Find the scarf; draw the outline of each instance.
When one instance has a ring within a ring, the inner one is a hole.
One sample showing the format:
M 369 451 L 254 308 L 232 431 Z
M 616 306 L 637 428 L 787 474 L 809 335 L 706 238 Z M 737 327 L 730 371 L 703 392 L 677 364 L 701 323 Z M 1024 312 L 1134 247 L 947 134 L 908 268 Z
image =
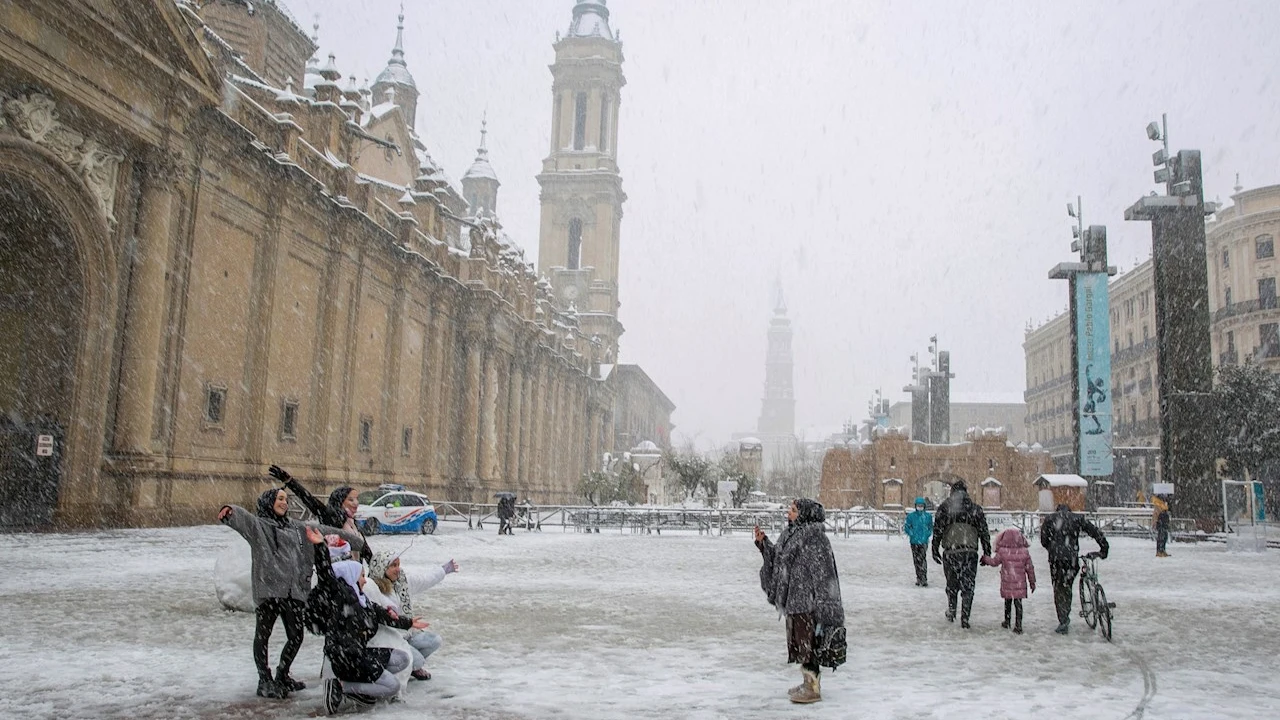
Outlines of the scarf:
M 359 578 L 363 571 L 363 567 L 361 563 L 354 561 L 340 561 L 332 565 L 333 571 L 336 576 L 347 584 L 354 592 L 361 606 L 361 607 L 367 607 L 368 599 L 361 590 L 358 583 Z
M 399 602 L 401 614 L 408 616 L 412 614 L 412 604 L 407 580 L 405 574 L 405 570 L 402 565 L 398 579 L 392 582 L 392 589 Z M 385 549 L 374 553 L 369 562 L 371 574 L 376 578 L 386 578 L 386 571 L 390 564 L 400 556 Z

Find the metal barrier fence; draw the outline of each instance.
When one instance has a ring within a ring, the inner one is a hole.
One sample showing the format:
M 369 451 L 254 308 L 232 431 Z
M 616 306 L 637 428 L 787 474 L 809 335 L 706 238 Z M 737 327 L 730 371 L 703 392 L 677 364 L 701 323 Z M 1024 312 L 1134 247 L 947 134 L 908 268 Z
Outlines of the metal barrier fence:
M 647 534 L 661 534 L 663 530 L 693 531 L 710 535 L 727 535 L 739 531 L 749 531 L 756 526 L 772 533 L 786 526 L 786 510 L 774 510 L 625 506 L 533 505 L 518 504 L 512 523 L 517 530 L 540 531 L 545 527 L 591 533 L 609 532 Z M 900 534 L 907 510 L 837 509 L 826 511 L 825 529 L 834 535 L 846 537 L 859 534 Z M 1142 508 L 1104 508 L 1084 514 L 1107 536 L 1154 538 L 1151 510 Z M 469 529 L 484 529 L 486 523 L 498 525 L 497 504 L 443 501 L 434 503 L 439 522 L 466 523 Z M 1008 527 L 1016 527 L 1029 538 L 1036 538 L 1046 512 L 987 510 L 986 516 L 993 535 Z M 1171 534 L 1175 540 L 1199 540 L 1192 520 L 1174 519 L 1171 523 Z

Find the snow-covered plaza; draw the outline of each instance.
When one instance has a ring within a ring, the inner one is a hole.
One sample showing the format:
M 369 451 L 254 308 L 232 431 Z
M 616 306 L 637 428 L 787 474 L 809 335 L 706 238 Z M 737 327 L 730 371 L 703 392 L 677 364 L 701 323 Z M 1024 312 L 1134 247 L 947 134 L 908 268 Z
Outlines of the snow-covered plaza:
M 915 588 L 904 536 L 834 538 L 849 626 L 849 663 L 824 677 L 824 702 L 793 707 L 785 695 L 800 673 L 786 664 L 783 625 L 758 588 L 759 557 L 747 532 L 726 536 L 562 533 L 559 528 L 507 537 L 445 525 L 436 536 L 418 538 L 405 555 L 405 566 L 456 559 L 463 569 L 424 596 L 427 616 L 446 644 L 428 663 L 435 679 L 409 684 L 400 702 L 373 711 L 381 718 L 1028 718 L 1252 718 L 1280 716 L 1280 686 L 1275 655 L 1280 646 L 1280 554 L 1229 554 L 1222 545 L 1173 546 L 1173 558 L 1158 561 L 1149 542 L 1118 538 L 1099 572 L 1116 607 L 1115 643 L 1107 643 L 1077 618 L 1068 637 L 1057 636 L 1044 551 L 1033 548 L 1040 587 L 1028 602 L 1025 636 L 1002 630 L 997 571 L 981 570 L 971 631 L 945 621 L 941 567 L 930 564 L 930 587 Z M 174 529 L 6 536 L 10 559 L 1 583 L 0 718 L 288 718 L 321 716 L 321 638 L 309 635 L 293 670 L 310 687 L 285 702 L 257 699 L 250 649 L 252 616 L 222 610 L 211 578 L 216 554 L 239 538 L 228 528 L 211 526 Z M 375 548 L 404 548 L 409 537 L 374 537 Z M 272 644 L 273 664 L 284 632 L 278 626 Z

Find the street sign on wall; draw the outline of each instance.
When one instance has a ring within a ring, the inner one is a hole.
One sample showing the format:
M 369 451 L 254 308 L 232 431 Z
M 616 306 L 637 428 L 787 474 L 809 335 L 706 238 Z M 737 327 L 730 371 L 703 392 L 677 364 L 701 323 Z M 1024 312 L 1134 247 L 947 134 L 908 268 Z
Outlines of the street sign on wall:
M 1086 476 L 1110 476 L 1113 471 L 1112 438 L 1112 398 L 1110 356 L 1110 317 L 1108 293 L 1108 275 L 1104 272 L 1082 272 L 1075 274 L 1078 392 L 1079 474 Z

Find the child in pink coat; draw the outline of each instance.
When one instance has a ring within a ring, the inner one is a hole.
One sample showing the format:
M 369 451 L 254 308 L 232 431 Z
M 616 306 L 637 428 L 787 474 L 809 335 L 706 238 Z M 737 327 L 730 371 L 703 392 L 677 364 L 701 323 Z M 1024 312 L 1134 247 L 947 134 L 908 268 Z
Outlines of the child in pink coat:
M 995 543 L 996 549 L 994 555 L 981 558 L 982 565 L 1001 567 L 1001 595 L 1004 600 L 1004 620 L 1002 627 L 1008 629 L 1010 625 L 1010 616 L 1011 608 L 1016 610 L 1016 618 L 1013 630 L 1017 633 L 1022 633 L 1023 606 L 1022 600 L 1028 597 L 1028 583 L 1031 592 L 1035 592 L 1036 582 L 1032 559 L 1028 549 L 1030 544 L 1017 528 L 1009 528 L 999 534 Z

